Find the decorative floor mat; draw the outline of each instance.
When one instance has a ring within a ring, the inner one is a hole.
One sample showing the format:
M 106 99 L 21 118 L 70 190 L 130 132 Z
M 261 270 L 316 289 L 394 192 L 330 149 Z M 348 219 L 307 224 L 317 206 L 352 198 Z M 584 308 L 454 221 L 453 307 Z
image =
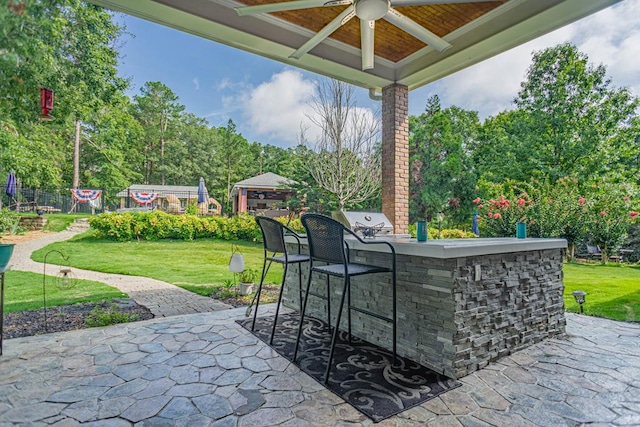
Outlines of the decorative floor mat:
M 378 422 L 431 399 L 445 392 L 460 386 L 459 382 L 447 378 L 419 364 L 398 356 L 397 363 L 393 365 L 393 357 L 390 351 L 354 337 L 349 345 L 348 334 L 343 331 L 339 332 L 328 384 L 324 384 L 323 379 L 330 348 L 331 334 L 325 322 L 309 317 L 305 317 L 301 343 L 296 365 L 323 385 L 374 421 Z M 279 315 L 274 342 L 271 347 L 291 362 L 296 340 L 299 317 L 298 313 Z M 268 345 L 273 323 L 273 316 L 257 318 L 254 335 Z M 252 319 L 245 319 L 236 321 L 250 332 Z

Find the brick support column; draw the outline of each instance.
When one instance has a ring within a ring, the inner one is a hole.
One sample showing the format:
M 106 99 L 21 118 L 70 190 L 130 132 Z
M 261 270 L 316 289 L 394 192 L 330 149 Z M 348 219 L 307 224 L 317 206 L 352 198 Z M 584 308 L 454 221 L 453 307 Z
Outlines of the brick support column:
M 409 137 L 408 112 L 408 86 L 394 84 L 383 88 L 382 93 L 382 211 L 394 225 L 394 233 L 408 233 L 409 204 L 409 149 L 408 145 Z

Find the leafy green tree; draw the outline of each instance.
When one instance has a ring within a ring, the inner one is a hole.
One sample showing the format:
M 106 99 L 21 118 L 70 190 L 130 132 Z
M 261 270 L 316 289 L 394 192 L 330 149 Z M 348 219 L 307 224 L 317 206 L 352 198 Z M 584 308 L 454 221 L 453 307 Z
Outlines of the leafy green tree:
M 170 165 L 166 164 L 167 146 L 175 141 L 180 127 L 182 118 L 181 114 L 185 107 L 178 103 L 178 96 L 165 84 L 157 82 L 147 82 L 141 89 L 141 95 L 135 96 L 135 109 L 134 114 L 144 129 L 144 156 L 142 172 L 144 183 L 166 185 L 166 178 Z
M 58 185 L 71 182 L 79 173 L 72 173 L 73 157 L 73 130 L 79 121 L 87 124 L 86 133 L 95 125 L 91 122 L 113 98 L 122 95 L 127 82 L 117 76 L 116 66 L 118 54 L 114 46 L 122 30 L 114 23 L 110 14 L 102 8 L 76 0 L 56 0 L 46 1 L 27 0 L 23 2 L 11 2 L 0 7 L 0 85 L 3 89 L 3 95 L 0 99 L 0 132 L 8 132 L 6 140 L 16 137 L 23 142 L 11 148 L 10 158 L 3 168 L 16 170 L 24 185 Z M 37 123 L 40 87 L 47 87 L 55 91 L 54 123 Z
M 291 186 L 295 191 L 294 195 L 289 200 L 287 204 L 288 208 L 296 212 L 302 212 L 307 211 L 328 214 L 338 209 L 337 197 L 331 193 L 316 184 L 314 177 L 306 166 L 309 162 L 313 162 L 319 154 L 303 144 L 300 144 L 295 147 L 288 149 L 291 156 L 293 168 L 292 172 L 288 177 L 296 182 Z
M 83 172 L 81 179 L 84 185 L 93 188 L 102 188 L 112 190 L 120 190 L 127 187 L 131 184 L 143 181 L 139 166 L 144 161 L 140 147 L 142 141 L 143 131 L 141 126 L 130 113 L 131 103 L 128 97 L 121 95 L 117 97 L 113 97 L 110 104 L 104 106 L 99 113 L 91 121 L 91 126 L 85 124 L 86 132 L 82 133 L 83 148 L 80 165 Z
M 628 88 L 614 88 L 603 65 L 593 66 L 588 61 L 588 57 L 571 44 L 562 44 L 536 53 L 515 102 L 517 111 L 505 113 L 487 121 L 480 143 L 474 149 L 476 162 L 484 178 L 498 182 L 506 177 L 521 181 L 534 177 L 552 182 L 566 176 L 576 176 L 582 181 L 592 181 L 615 170 L 622 157 L 630 160 L 634 156 L 627 150 L 633 143 L 634 135 L 627 130 L 632 126 L 639 100 L 631 96 Z
M 217 136 L 216 141 L 216 155 L 218 174 L 218 187 L 220 187 L 223 181 L 225 186 L 224 199 L 224 209 L 227 214 L 230 214 L 232 209 L 231 196 L 231 192 L 234 184 L 239 181 L 250 177 L 249 174 L 250 169 L 249 165 L 252 161 L 250 146 L 246 139 L 242 135 L 238 133 L 235 123 L 230 119 L 225 127 L 221 127 L 216 129 Z
M 440 212 L 446 211 L 457 222 L 470 221 L 475 188 L 476 179 L 468 148 L 476 138 L 479 125 L 477 113 L 463 110 L 455 106 L 441 110 L 439 99 L 435 96 L 428 99 L 426 112 L 418 116 L 411 116 L 409 120 L 410 178 L 410 221 L 425 219 L 430 222 Z
M 65 143 L 57 133 L 53 133 L 44 126 L 33 123 L 24 124 L 19 128 L 11 121 L 0 122 L 0 164 L 5 172 L 14 171 L 22 186 L 29 187 L 53 187 L 62 185 L 62 171 L 64 167 L 63 154 L 59 148 Z
M 213 162 L 215 155 L 215 134 L 209 130 L 206 120 L 190 113 L 182 113 L 178 126 L 176 137 L 168 141 L 165 149 L 166 183 L 172 185 L 198 185 L 200 176 L 205 178 L 205 183 L 209 184 L 210 178 L 215 172 Z

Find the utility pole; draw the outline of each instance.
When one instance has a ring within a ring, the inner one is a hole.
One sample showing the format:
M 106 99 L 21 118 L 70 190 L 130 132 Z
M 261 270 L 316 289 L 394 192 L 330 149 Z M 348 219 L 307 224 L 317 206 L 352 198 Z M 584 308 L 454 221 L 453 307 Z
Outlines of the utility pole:
M 73 180 L 72 185 L 76 190 L 79 186 L 79 180 L 80 146 L 80 138 L 81 124 L 80 120 L 76 120 L 75 125 L 74 149 L 73 164 Z

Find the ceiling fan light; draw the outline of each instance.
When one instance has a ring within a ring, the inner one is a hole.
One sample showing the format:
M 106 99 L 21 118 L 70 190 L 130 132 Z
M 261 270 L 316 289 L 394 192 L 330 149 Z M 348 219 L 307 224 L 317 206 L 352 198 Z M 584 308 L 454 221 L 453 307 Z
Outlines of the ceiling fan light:
M 358 0 L 355 4 L 356 16 L 362 20 L 368 21 L 372 21 L 377 20 L 381 18 L 386 15 L 389 9 L 389 0 Z

